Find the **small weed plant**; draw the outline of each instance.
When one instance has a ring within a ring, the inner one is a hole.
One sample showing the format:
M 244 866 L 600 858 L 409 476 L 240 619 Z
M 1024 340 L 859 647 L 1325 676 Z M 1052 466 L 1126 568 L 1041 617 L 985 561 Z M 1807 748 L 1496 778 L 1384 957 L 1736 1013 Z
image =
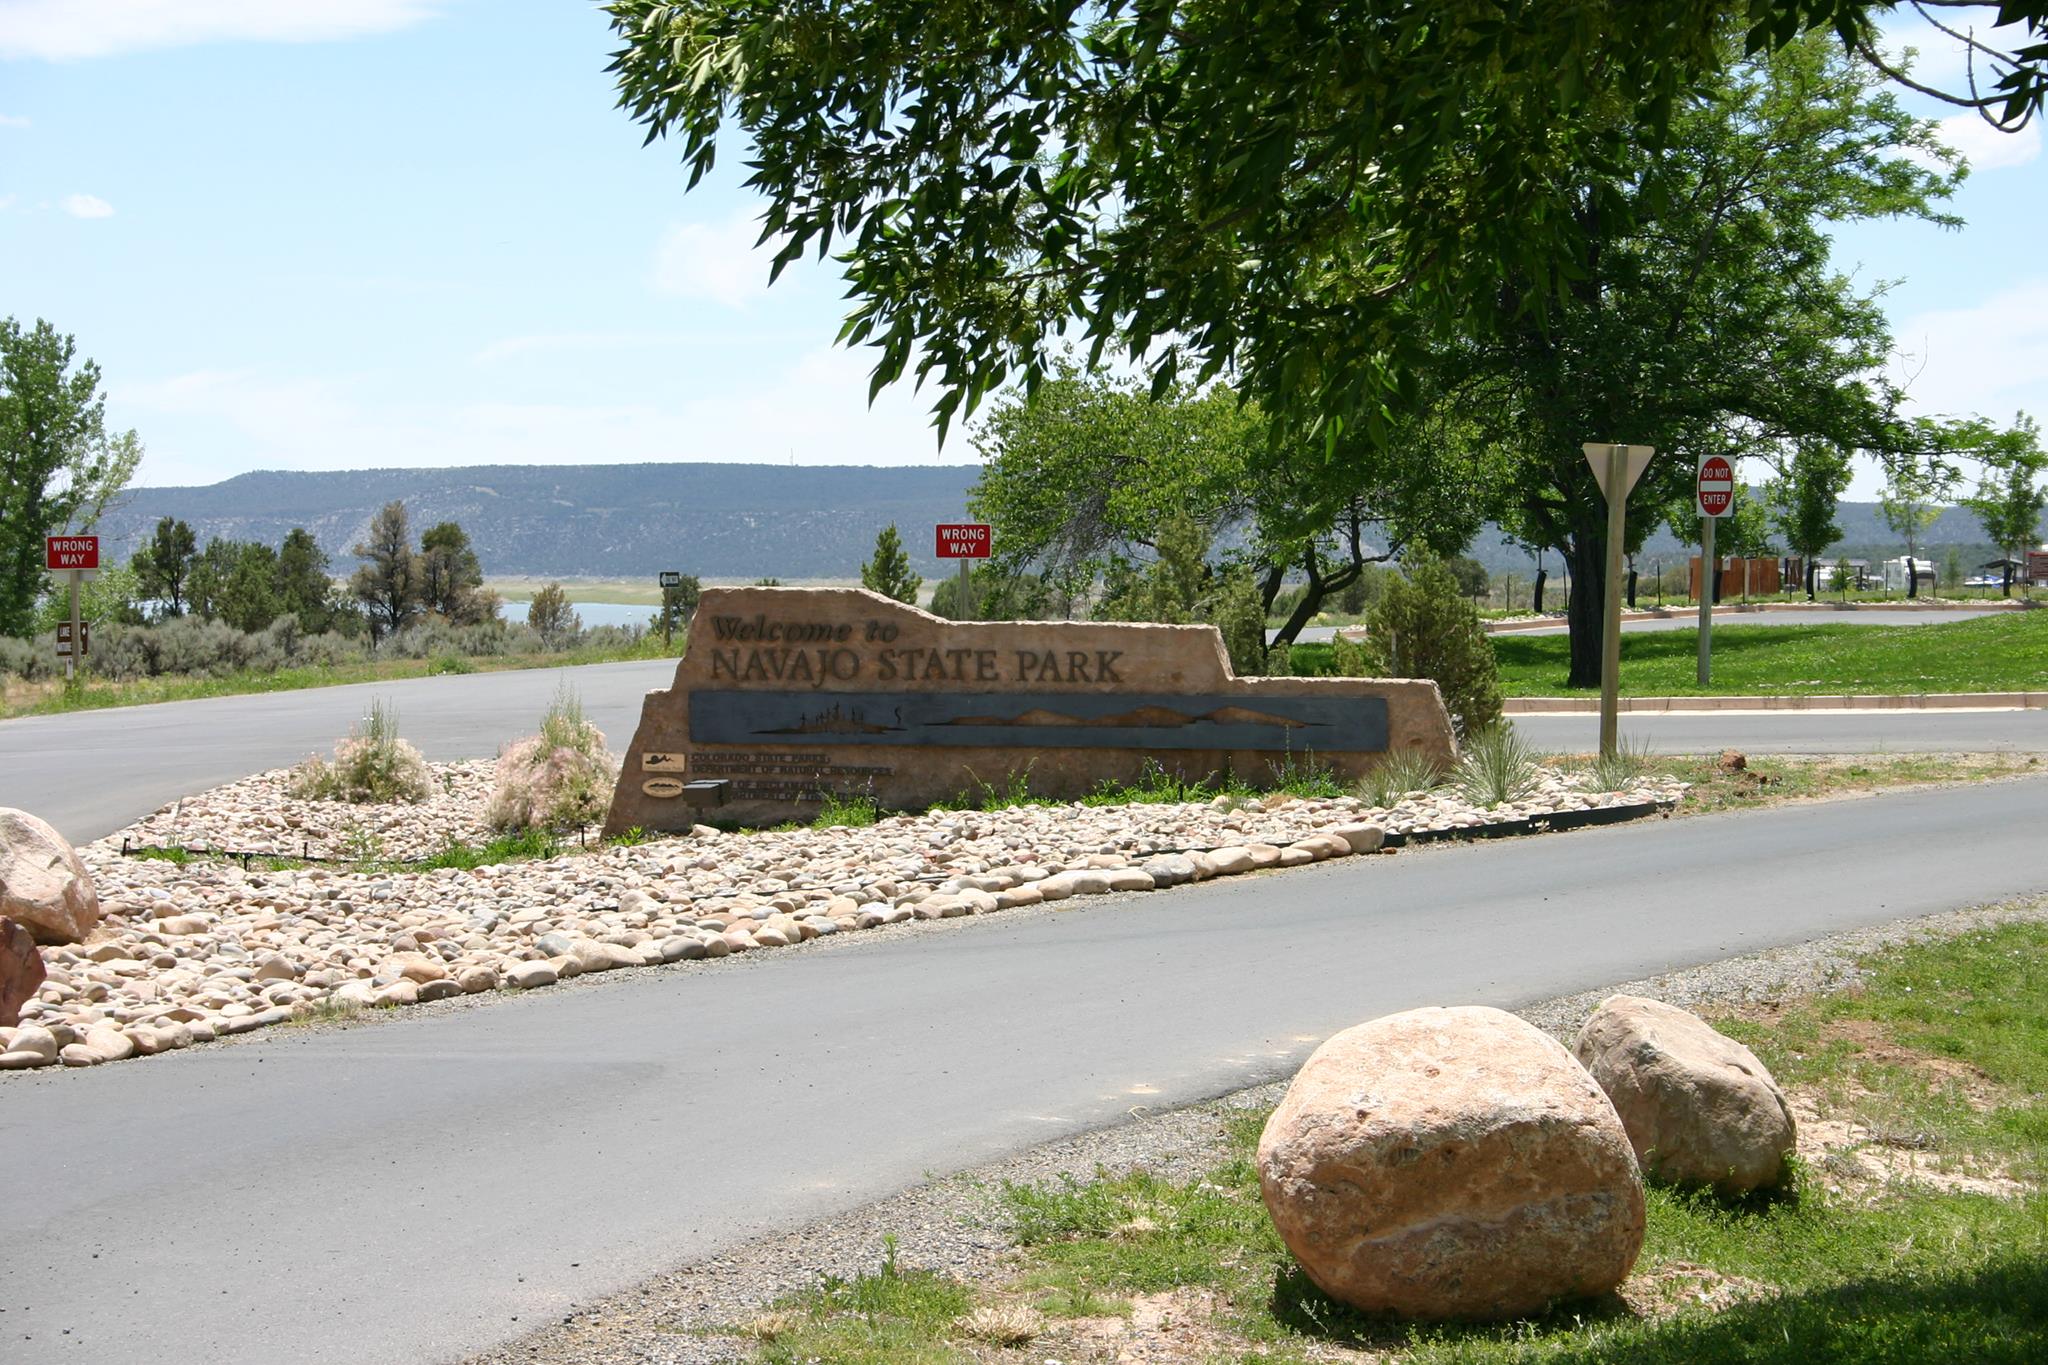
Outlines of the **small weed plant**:
M 834 792 L 825 792 L 819 812 L 811 825 L 817 829 L 870 827 L 878 820 L 878 808 L 873 798 L 867 795 L 848 797 Z
M 1460 794 L 1473 805 L 1488 809 L 1523 799 L 1533 791 L 1537 780 L 1537 754 L 1510 722 L 1501 721 L 1467 739 L 1454 779 Z
M 576 692 L 564 683 L 543 716 L 538 734 L 514 743 L 499 758 L 496 785 L 486 811 L 486 822 L 495 830 L 509 833 L 527 829 L 559 831 L 593 824 L 605 816 L 617 779 L 617 769 L 607 750 L 604 735 L 587 719 Z
M 356 804 L 417 803 L 426 800 L 434 783 L 421 752 L 398 735 L 397 712 L 379 700 L 373 700 L 362 721 L 352 728 L 349 736 L 337 743 L 332 762 L 311 756 L 294 771 L 290 786 L 293 795 L 302 799 L 337 800 Z

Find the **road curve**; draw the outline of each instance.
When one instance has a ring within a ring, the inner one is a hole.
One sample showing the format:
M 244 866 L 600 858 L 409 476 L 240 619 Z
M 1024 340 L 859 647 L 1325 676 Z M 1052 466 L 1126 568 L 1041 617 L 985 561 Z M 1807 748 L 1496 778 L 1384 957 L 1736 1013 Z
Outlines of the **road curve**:
M 397 707 L 401 732 L 432 759 L 487 757 L 534 728 L 558 686 L 570 684 L 616 750 L 629 744 L 644 694 L 671 682 L 673 661 L 643 661 L 569 668 L 476 673 L 0 720 L 0 804 L 36 812 L 75 843 L 101 837 L 183 796 L 330 749 L 377 697 Z M 1624 717 L 1624 732 L 1663 752 L 1713 751 L 1730 746 L 1766 753 L 2001 750 L 2048 751 L 2048 710 L 2025 712 L 1723 713 Z M 1517 724 L 1545 751 L 1582 752 L 1595 746 L 1595 720 L 1587 715 L 1519 717 Z
M 480 672 L 0 720 L 0 805 L 32 810 L 76 843 L 103 836 L 180 797 L 329 750 L 377 697 L 396 707 L 400 733 L 433 760 L 490 757 L 515 738 L 535 731 L 551 698 L 564 683 L 575 688 L 591 718 L 617 749 L 629 744 L 645 692 L 669 685 L 675 662 L 656 660 L 566 668 Z
M 2048 846 L 2029 814 L 2048 802 L 2048 777 L 1363 858 L 1166 892 L 862 936 L 714 963 L 690 963 L 326 1032 L 278 1030 L 130 1064 L 0 1076 L 0 1142 L 21 1175 L 0 1210 L 10 1266 L 0 1296 L 1 1357 L 44 1362 L 408 1362 L 459 1357 L 673 1265 L 1036 1143 L 1117 1121 L 1132 1104 L 1171 1107 L 1286 1074 L 1322 1036 L 1381 1012 L 1444 1001 L 1515 1005 L 1835 931 L 2048 888 Z

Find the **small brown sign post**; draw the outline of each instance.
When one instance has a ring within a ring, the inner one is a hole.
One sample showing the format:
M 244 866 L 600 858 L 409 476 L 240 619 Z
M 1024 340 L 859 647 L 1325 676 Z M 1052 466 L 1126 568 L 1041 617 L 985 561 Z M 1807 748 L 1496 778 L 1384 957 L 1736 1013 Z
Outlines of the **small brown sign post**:
M 65 661 L 67 683 L 75 678 L 77 657 L 85 652 L 88 644 L 80 613 L 80 586 L 88 575 L 97 573 L 99 566 L 99 538 L 91 535 L 46 536 L 46 570 L 53 572 L 65 572 L 69 578 L 69 622 L 60 624 L 58 635 L 58 653 Z M 71 641 L 79 642 L 76 652 L 71 647 Z
M 1626 498 L 1656 452 L 1653 446 L 1609 443 L 1587 443 L 1581 446 L 1607 503 L 1607 547 L 1603 612 L 1603 646 L 1600 723 L 1600 753 L 1612 756 L 1618 746 L 1618 703 L 1620 628 Z

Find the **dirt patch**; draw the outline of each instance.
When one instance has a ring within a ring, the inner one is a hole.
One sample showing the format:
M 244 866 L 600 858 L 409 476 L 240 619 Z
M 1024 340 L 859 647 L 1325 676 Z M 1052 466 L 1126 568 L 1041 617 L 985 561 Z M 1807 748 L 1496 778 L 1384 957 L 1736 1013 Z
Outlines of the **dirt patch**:
M 1978 1161 L 1965 1163 L 1940 1150 L 1931 1135 L 1875 1128 L 1852 1119 L 1826 1115 L 1821 1096 L 1809 1091 L 1793 1091 L 1787 1096 L 1798 1127 L 1798 1154 L 1834 1193 L 1851 1193 L 1874 1199 L 1895 1184 L 1913 1184 L 1945 1193 L 1970 1193 L 2002 1198 L 2021 1198 L 2033 1188 L 1995 1164 Z
M 1166 1292 L 1135 1296 L 1130 1302 L 1129 1315 L 1052 1320 L 1029 1344 L 1024 1355 L 996 1357 L 1002 1359 L 1058 1360 L 1064 1365 L 1175 1365 L 1188 1361 L 1234 1358 L 1256 1351 L 1255 1345 L 1218 1325 L 1227 1308 L 1220 1296 L 1207 1289 L 1182 1288 Z M 1315 1350 L 1316 1359 L 1376 1361 L 1383 1356 L 1335 1347 Z
M 1618 1288 L 1617 1295 L 1633 1315 L 1646 1319 L 1664 1318 L 1680 1312 L 1702 1309 L 1717 1313 L 1744 1301 L 1771 1295 L 1771 1287 L 1746 1277 L 1726 1275 L 1707 1266 L 1681 1261 L 1669 1261 L 1635 1272 Z

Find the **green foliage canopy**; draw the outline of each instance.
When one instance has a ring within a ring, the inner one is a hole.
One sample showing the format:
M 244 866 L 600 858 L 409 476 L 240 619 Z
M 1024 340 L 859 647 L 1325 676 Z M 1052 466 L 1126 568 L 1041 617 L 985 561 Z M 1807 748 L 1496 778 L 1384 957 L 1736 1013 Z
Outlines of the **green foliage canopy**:
M 0 635 L 22 635 L 30 629 L 45 582 L 45 535 L 88 530 L 132 475 L 143 451 L 134 431 L 111 435 L 106 431 L 99 368 L 90 360 L 77 360 L 75 340 L 41 319 L 26 329 L 12 318 L 0 319 Z

